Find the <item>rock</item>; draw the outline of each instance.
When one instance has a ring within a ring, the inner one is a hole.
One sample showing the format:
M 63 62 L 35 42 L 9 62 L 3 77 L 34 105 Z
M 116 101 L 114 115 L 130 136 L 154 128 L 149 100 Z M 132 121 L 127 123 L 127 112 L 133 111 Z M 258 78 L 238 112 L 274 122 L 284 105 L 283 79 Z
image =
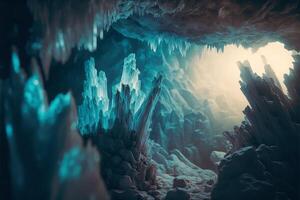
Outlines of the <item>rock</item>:
M 268 146 L 264 144 L 261 144 L 256 150 L 257 153 L 259 158 L 265 165 L 270 166 L 272 161 L 277 161 L 282 160 L 283 156 L 280 154 L 282 154 L 278 148 L 279 147 L 273 146 Z
M 146 181 L 148 181 L 152 184 L 155 184 L 156 180 L 156 176 L 157 172 L 155 165 L 150 165 L 147 170 L 146 172 L 146 176 L 145 177 Z
M 211 156 L 210 154 L 210 158 L 217 166 L 220 162 L 224 157 L 226 153 L 225 152 L 217 151 L 212 151 Z
M 129 150 L 125 149 L 121 149 L 120 152 L 119 151 L 121 157 L 125 160 L 129 162 L 133 165 L 136 164 L 136 161 L 134 157 L 132 152 Z
M 191 198 L 190 194 L 185 191 L 186 190 L 178 189 L 179 188 L 175 189 L 170 191 L 169 190 L 166 196 L 165 200 L 190 200 Z
M 135 147 L 132 151 L 134 157 L 136 161 L 139 161 L 140 160 L 140 156 L 141 152 L 137 149 Z
M 208 185 L 204 185 L 204 192 L 209 193 L 211 192 L 212 188 L 212 187 Z
M 122 189 L 128 189 L 134 187 L 134 185 L 131 178 L 129 176 L 125 175 L 126 176 L 122 176 L 119 181 L 119 188 Z
M 132 179 L 133 180 L 134 180 L 138 173 L 138 171 L 136 169 L 132 168 L 125 173 L 130 176 Z
M 212 180 L 208 180 L 207 183 L 209 185 L 213 185 L 214 184 L 214 180 L 210 179 Z
M 212 193 L 212 200 L 221 199 L 242 200 L 240 199 L 246 200 L 250 200 L 255 199 L 259 200 L 270 199 L 274 199 L 275 195 L 275 189 L 272 184 L 266 181 L 256 179 L 256 178 L 249 174 L 243 174 L 236 179 L 229 182 L 224 182 L 220 184 L 216 185 Z
M 163 156 L 160 152 L 155 152 L 153 155 L 153 159 L 159 164 L 163 164 L 161 165 L 167 166 L 168 164 L 165 156 Z
M 115 139 L 114 142 L 115 142 L 114 147 L 115 145 L 115 149 L 123 149 L 124 147 L 124 142 L 123 141 L 119 139 Z
M 112 159 L 112 163 L 115 165 L 119 165 L 122 160 L 119 156 L 113 156 Z
M 219 179 L 231 179 L 235 178 L 243 173 L 247 172 L 251 174 L 255 174 L 257 176 L 263 176 L 264 168 L 262 164 L 258 159 L 255 149 L 252 147 L 245 147 L 228 156 L 225 157 L 221 162 L 219 168 Z
M 178 178 L 174 178 L 173 183 L 173 187 L 175 188 L 180 187 L 181 188 L 185 188 L 187 186 L 188 182 L 189 181 L 184 179 Z
M 160 190 L 152 190 L 148 191 L 148 194 L 152 196 L 156 199 L 162 199 L 162 194 Z
M 115 140 L 112 138 L 108 136 L 104 136 L 102 137 L 98 140 L 99 142 L 99 144 L 98 144 L 101 149 L 110 153 L 114 153 L 115 151 Z
M 119 167 L 119 169 L 121 169 L 124 173 L 125 175 L 129 175 L 132 179 L 133 181 L 136 176 L 137 176 L 138 172 L 136 169 L 134 169 L 130 163 L 126 161 L 122 161 L 122 162 Z
M 111 193 L 111 198 L 114 200 L 154 200 L 154 197 L 151 196 L 146 193 L 147 192 L 137 190 L 135 189 L 129 189 L 124 191 L 116 190 L 112 190 Z
M 122 161 L 121 165 L 120 163 L 120 168 L 124 170 L 126 172 L 130 171 L 131 169 L 132 171 L 132 167 L 130 163 L 126 161 Z

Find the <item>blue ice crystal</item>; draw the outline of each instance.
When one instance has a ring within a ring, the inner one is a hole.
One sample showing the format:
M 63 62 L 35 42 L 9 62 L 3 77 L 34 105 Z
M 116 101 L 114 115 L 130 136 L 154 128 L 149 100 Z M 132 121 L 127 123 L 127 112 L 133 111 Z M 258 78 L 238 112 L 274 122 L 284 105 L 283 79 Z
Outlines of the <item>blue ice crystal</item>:
M 21 72 L 20 71 L 20 62 L 18 54 L 15 52 L 13 52 L 12 55 L 12 62 L 13 70 L 17 73 Z
M 131 91 L 132 95 L 131 97 L 132 99 L 130 103 L 130 108 L 132 111 L 134 115 L 134 112 L 135 114 L 142 104 L 145 98 L 145 94 L 144 93 L 141 89 L 141 81 L 139 80 L 139 76 L 140 72 L 137 68 L 136 65 L 136 61 L 135 54 L 132 53 L 127 57 L 124 60 L 124 62 L 122 74 L 120 84 L 118 90 L 121 91 L 122 85 L 128 85 Z
M 107 122 L 109 115 L 109 100 L 107 92 L 107 79 L 105 73 L 101 70 L 98 74 L 95 66 L 95 62 L 94 58 L 90 58 L 89 60 L 85 62 L 85 69 L 86 79 L 84 82 L 84 90 L 82 94 L 83 98 L 83 104 L 79 107 L 78 111 L 79 117 L 78 126 L 82 134 L 89 133 L 97 128 L 100 120 L 102 119 L 102 125 L 107 129 Z M 100 116 L 102 112 L 102 117 Z
M 141 82 L 139 79 L 140 72 L 136 65 L 136 61 L 135 54 L 132 53 L 124 59 L 122 74 L 120 82 L 112 87 L 112 96 L 111 101 L 108 97 L 107 92 L 107 79 L 105 74 L 102 70 L 98 73 L 95 67 L 95 62 L 93 58 L 90 58 L 85 64 L 85 69 L 86 79 L 84 82 L 84 89 L 82 94 L 83 98 L 83 102 L 78 109 L 78 128 L 82 134 L 89 134 L 97 132 L 98 128 L 108 129 L 112 128 L 116 119 L 126 124 L 125 126 L 133 129 L 136 123 L 133 122 L 134 118 L 138 118 L 145 108 L 142 105 L 146 103 L 146 95 L 141 89 Z M 147 100 L 152 102 L 153 98 L 148 98 Z M 146 111 L 151 111 L 148 107 Z
M 81 152 L 80 148 L 78 147 L 74 147 L 64 154 L 63 159 L 60 165 L 59 170 L 59 175 L 60 181 L 63 181 L 71 179 L 75 179 L 79 177 L 80 177 L 82 170 L 81 164 L 80 164 L 84 158 L 84 156 Z
M 13 128 L 11 124 L 9 123 L 7 123 L 5 127 L 6 131 L 6 134 L 8 138 L 11 138 L 13 135 Z
M 42 113 L 46 112 L 45 111 L 45 105 L 44 92 L 41 84 L 39 79 L 37 75 L 33 75 L 26 83 L 24 90 L 24 100 L 23 104 L 22 109 L 23 114 L 26 115 L 26 114 L 30 115 L 31 112 L 37 112 L 38 117 L 41 117 Z

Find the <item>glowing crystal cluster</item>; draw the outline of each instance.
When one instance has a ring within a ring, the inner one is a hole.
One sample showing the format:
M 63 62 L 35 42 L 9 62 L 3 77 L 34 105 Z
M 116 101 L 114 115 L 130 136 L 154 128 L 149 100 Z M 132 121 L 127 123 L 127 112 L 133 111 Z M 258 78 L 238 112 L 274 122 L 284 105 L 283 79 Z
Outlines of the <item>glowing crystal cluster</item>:
M 154 80 L 152 89 L 147 97 L 141 89 L 141 82 L 139 79 L 139 71 L 136 66 L 136 61 L 135 54 L 131 54 L 124 59 L 123 70 L 120 82 L 112 87 L 112 99 L 110 102 L 107 91 L 107 81 L 105 72 L 101 71 L 98 73 L 95 67 L 95 62 L 93 58 L 90 58 L 85 64 L 86 81 L 84 83 L 84 90 L 82 94 L 83 98 L 83 103 L 79 106 L 79 110 L 78 128 L 82 134 L 89 134 L 97 132 L 99 129 L 110 129 L 114 126 L 116 121 L 120 123 L 129 130 L 136 130 L 142 136 L 141 141 L 143 144 L 148 136 L 146 133 L 148 130 L 152 113 L 158 99 L 158 95 L 160 91 L 160 86 L 162 77 L 160 76 Z

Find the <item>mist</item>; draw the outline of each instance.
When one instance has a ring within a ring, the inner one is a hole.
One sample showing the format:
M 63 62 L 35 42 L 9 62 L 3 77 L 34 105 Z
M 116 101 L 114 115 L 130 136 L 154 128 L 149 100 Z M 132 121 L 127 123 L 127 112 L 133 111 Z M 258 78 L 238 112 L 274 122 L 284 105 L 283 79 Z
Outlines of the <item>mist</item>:
M 246 100 L 240 89 L 239 81 L 240 79 L 240 72 L 237 63 L 240 61 L 248 60 L 254 72 L 261 76 L 264 72 L 264 63 L 262 56 L 266 57 L 266 62 L 271 65 L 285 93 L 287 93 L 283 81 L 284 74 L 288 73 L 290 68 L 293 66 L 293 52 L 285 49 L 284 44 L 277 42 L 269 43 L 265 46 L 255 50 L 250 48 L 237 47 L 236 45 L 229 45 L 225 46 L 224 51 L 220 52 L 213 48 L 203 48 L 201 52 L 194 55 L 191 60 L 189 77 L 190 76 L 196 90 L 197 95 L 200 97 L 208 100 L 217 121 L 223 121 L 222 126 L 223 129 L 231 129 L 233 125 L 238 125 L 244 118 L 243 111 L 247 104 Z

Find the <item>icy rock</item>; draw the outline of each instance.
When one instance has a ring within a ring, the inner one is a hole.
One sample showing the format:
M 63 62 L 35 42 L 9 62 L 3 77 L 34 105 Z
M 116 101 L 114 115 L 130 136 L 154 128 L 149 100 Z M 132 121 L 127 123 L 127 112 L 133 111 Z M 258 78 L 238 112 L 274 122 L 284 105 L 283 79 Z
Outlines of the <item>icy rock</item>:
M 213 161 L 217 166 L 222 159 L 223 159 L 226 153 L 224 152 L 217 151 L 213 151 L 211 154 L 211 156 L 210 156 L 212 161 Z
M 188 184 L 189 181 L 179 177 L 175 177 L 177 178 L 174 178 L 173 183 L 173 187 L 175 188 L 180 187 L 181 188 L 185 188 Z

